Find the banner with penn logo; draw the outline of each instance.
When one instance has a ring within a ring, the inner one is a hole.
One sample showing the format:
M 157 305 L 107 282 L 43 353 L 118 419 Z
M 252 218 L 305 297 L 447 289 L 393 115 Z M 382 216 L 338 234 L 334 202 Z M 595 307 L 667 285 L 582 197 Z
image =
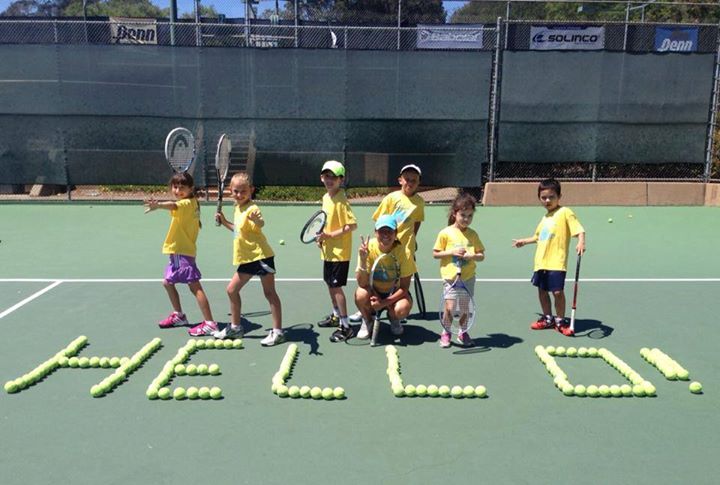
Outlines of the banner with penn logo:
M 426 25 L 419 24 L 417 27 L 417 49 L 482 49 L 483 45 L 483 36 L 484 26 L 480 25 L 464 24 L 456 26 L 448 26 Z
M 110 17 L 111 37 L 111 43 L 118 44 L 157 44 L 157 27 L 155 19 L 130 18 L 116 17 Z
M 698 37 L 698 27 L 656 27 L 654 48 L 658 52 L 693 52 L 697 51 Z
M 546 26 L 531 26 L 531 33 L 530 50 L 600 50 L 604 49 L 605 31 L 605 27 L 567 26 L 556 27 Z

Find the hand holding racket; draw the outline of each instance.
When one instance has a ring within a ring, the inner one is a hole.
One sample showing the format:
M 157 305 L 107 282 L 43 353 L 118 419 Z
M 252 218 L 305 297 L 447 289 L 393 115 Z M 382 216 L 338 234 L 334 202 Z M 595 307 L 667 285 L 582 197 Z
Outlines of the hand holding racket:
M 187 128 L 179 127 L 172 130 L 167 136 L 165 142 L 165 156 L 168 163 L 172 170 L 176 173 L 183 173 L 188 171 L 194 161 L 196 152 L 195 145 L 195 139 L 191 132 Z
M 320 210 L 311 216 L 301 230 L 300 239 L 303 244 L 308 244 L 316 242 L 318 234 L 322 233 L 326 223 L 327 215 L 324 211 Z
M 218 184 L 218 196 L 216 212 L 218 215 L 221 213 L 223 196 L 225 185 L 225 180 L 227 176 L 229 168 L 230 154 L 232 148 L 230 139 L 228 138 L 226 134 L 222 134 L 219 139 L 216 152 L 215 164 Z M 216 216 L 216 226 L 220 226 L 222 222 L 220 218 Z
M 580 267 L 581 265 L 582 251 L 578 251 L 574 284 L 573 298 L 570 323 L 569 327 L 562 329 L 562 333 L 567 336 L 574 336 L 575 333 L 574 328 L 577 297 Z
M 474 300 L 470 292 L 461 278 L 462 259 L 458 258 L 455 263 L 456 267 L 456 277 L 452 283 L 444 285 L 439 314 L 440 318 L 440 322 L 444 330 L 454 335 L 466 332 L 473 326 L 476 314 Z

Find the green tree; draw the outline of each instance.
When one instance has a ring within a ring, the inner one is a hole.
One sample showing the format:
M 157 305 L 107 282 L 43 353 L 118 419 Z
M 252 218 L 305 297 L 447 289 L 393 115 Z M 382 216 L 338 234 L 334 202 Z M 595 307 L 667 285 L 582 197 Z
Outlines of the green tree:
M 306 21 L 315 21 L 345 23 L 351 25 L 393 25 L 397 24 L 398 0 L 316 0 L 310 1 L 298 0 L 298 19 Z M 401 10 L 402 14 L 402 25 L 414 25 L 418 23 L 445 23 L 446 14 L 442 0 L 402 0 Z M 283 7 L 279 15 L 281 19 L 294 19 L 295 5 L 293 0 L 284 0 Z M 266 9 L 261 16 L 267 18 L 275 11 Z
M 35 16 L 44 17 L 61 16 L 63 11 L 71 0 L 16 0 L 10 4 L 6 10 L 2 12 L 2 16 Z
M 162 9 L 154 5 L 148 0 L 88 0 L 86 9 L 88 17 L 101 16 L 114 16 L 144 18 L 161 18 L 165 16 Z M 82 0 L 73 0 L 64 10 L 65 16 L 74 16 L 81 17 L 83 14 L 83 7 Z

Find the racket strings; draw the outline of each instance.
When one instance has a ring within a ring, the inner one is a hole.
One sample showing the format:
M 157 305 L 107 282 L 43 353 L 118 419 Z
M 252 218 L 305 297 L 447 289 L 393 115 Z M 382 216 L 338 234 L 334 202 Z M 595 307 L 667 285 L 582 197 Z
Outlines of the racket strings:
M 307 226 L 303 234 L 303 239 L 306 240 L 310 239 L 314 239 L 318 233 L 322 230 L 323 226 L 323 222 L 322 218 L 318 217 L 310 222 Z

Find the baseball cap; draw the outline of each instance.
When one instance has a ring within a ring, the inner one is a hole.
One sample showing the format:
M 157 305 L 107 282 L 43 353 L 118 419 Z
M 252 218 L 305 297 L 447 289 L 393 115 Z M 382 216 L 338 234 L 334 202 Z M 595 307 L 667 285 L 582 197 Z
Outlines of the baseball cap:
M 384 227 L 387 227 L 393 230 L 397 230 L 397 222 L 395 216 L 386 214 L 379 217 L 375 224 L 375 229 L 378 230 Z
M 322 173 L 329 170 L 331 172 L 336 176 L 341 177 L 345 177 L 345 167 L 339 162 L 334 160 L 330 160 L 325 162 L 321 170 L 321 174 Z
M 407 170 L 412 170 L 417 171 L 418 175 L 422 175 L 421 169 L 416 165 L 414 164 L 410 164 L 403 166 L 399 173 L 401 174 Z

